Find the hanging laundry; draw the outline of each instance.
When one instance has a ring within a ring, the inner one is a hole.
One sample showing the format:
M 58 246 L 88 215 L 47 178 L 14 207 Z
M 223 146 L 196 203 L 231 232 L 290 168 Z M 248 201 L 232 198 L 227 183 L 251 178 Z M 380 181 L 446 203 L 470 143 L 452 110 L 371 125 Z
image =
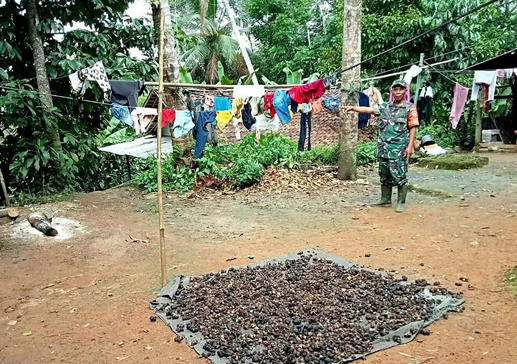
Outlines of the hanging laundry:
M 234 117 L 232 121 L 232 123 L 234 130 L 235 137 L 238 141 L 242 139 L 241 137 L 240 126 L 244 124 L 243 123 L 242 118 L 238 118 Z
M 469 89 L 459 84 L 460 83 L 455 83 L 453 102 L 451 110 L 450 119 L 453 129 L 456 129 L 463 112 L 468 97 L 468 93 Z
M 298 144 L 298 151 L 304 151 L 306 138 L 308 143 L 307 146 L 307 150 L 310 151 L 311 149 L 311 135 L 312 127 L 311 123 L 312 119 L 311 113 L 302 113 L 300 119 L 300 132 Z
M 431 124 L 433 103 L 434 92 L 431 86 L 428 84 L 423 87 L 420 93 L 419 98 L 417 102 L 417 108 L 419 119 L 422 123 L 422 126 Z
M 418 76 L 421 73 L 422 69 L 421 67 L 414 65 L 412 65 L 408 71 L 406 73 L 404 79 L 405 83 L 409 85 L 414 77 Z
M 340 100 L 337 98 L 333 97 L 329 97 L 327 98 L 322 100 L 322 103 L 323 107 L 324 107 L 332 112 L 335 112 L 339 110 L 339 106 Z
M 194 158 L 198 159 L 202 158 L 204 149 L 207 142 L 213 145 L 217 145 L 217 132 L 216 128 L 212 124 L 215 119 L 215 111 L 202 111 L 200 112 L 196 112 L 195 117 L 195 126 L 193 130 L 193 136 L 195 140 L 195 146 L 193 154 Z
M 109 102 L 111 89 L 106 72 L 103 65 L 102 61 L 98 61 L 93 66 L 85 68 L 79 71 L 72 73 L 69 77 L 70 82 L 72 90 L 72 94 L 81 98 L 85 93 L 87 84 L 85 83 L 88 81 L 96 82 L 104 93 L 104 101 Z
M 175 119 L 175 110 L 173 109 L 162 109 L 162 117 L 161 128 L 164 128 L 167 123 L 170 123 L 174 121 Z
M 152 122 L 157 115 L 158 114 L 157 109 L 151 108 L 146 108 L 136 107 L 131 113 L 131 117 L 134 123 L 134 127 L 136 135 L 146 132 L 148 127 Z M 128 107 L 123 106 L 126 108 Z
M 370 105 L 372 108 L 379 105 L 382 105 L 384 102 L 382 95 L 379 90 L 372 85 L 370 87 L 363 91 L 364 94 L 368 96 Z M 370 115 L 370 120 L 369 118 L 368 125 L 371 126 L 376 125 L 377 123 L 377 117 L 373 115 Z
M 80 77 L 80 71 L 76 71 L 68 76 L 71 88 L 71 94 L 76 97 L 81 98 L 84 94 L 86 91 L 87 85 L 87 81 L 85 78 L 81 80 L 82 74 Z
M 291 99 L 290 109 L 291 117 L 293 118 L 295 113 L 298 112 L 299 106 L 300 105 L 296 102 L 292 100 Z
M 304 103 L 302 104 L 301 105 L 301 113 L 311 113 L 312 109 L 312 104 L 310 103 Z
M 233 115 L 237 118 L 240 118 L 241 116 L 241 110 L 244 104 L 242 98 L 238 97 L 236 99 L 235 97 L 232 103 L 232 111 Z
M 216 122 L 217 128 L 221 131 L 223 131 L 226 127 L 233 117 L 231 111 L 227 110 L 229 111 L 217 111 L 216 114 Z
M 290 113 L 289 107 L 291 103 L 291 100 L 287 92 L 281 90 L 277 90 L 274 95 L 273 101 L 273 105 L 275 109 L 282 124 L 286 124 L 292 121 L 292 117 Z
M 256 123 L 256 121 L 252 114 L 252 107 L 248 101 L 247 103 L 245 103 L 241 111 L 242 118 L 243 124 L 246 128 L 246 129 L 251 130 L 252 126 Z
M 255 117 L 256 122 L 253 127 L 255 130 L 264 131 L 269 131 L 278 132 L 279 128 L 279 119 L 277 115 L 276 114 L 274 118 L 269 117 L 265 114 L 260 114 Z
M 304 103 L 308 103 L 319 98 L 324 94 L 325 90 L 325 85 L 323 80 L 319 79 L 315 81 L 305 84 L 299 86 L 295 86 L 290 89 L 288 93 L 290 98 L 294 101 L 299 104 Z
M 214 108 L 215 103 L 214 101 L 214 97 L 210 96 L 205 96 L 204 99 L 204 107 L 203 107 L 205 111 L 213 110 Z
M 216 126 L 215 126 L 211 123 L 207 124 L 206 125 L 206 126 L 208 130 L 208 136 L 207 143 L 211 144 L 213 146 L 217 146 L 219 142 L 218 131 Z
M 368 121 L 370 118 L 370 114 L 360 113 L 358 115 L 358 127 L 359 129 L 363 129 L 368 125 Z M 368 96 L 362 92 L 360 92 L 359 95 L 359 106 L 370 107 L 370 104 Z
M 408 84 L 406 84 L 406 91 L 404 100 L 407 102 L 410 102 L 410 85 Z M 394 101 L 394 97 L 392 91 L 390 90 L 389 98 L 389 102 L 393 102 Z
M 264 96 L 264 110 L 265 112 L 269 112 L 270 116 L 270 117 L 274 117 L 276 113 L 276 111 L 273 105 L 273 101 L 274 93 L 270 92 L 271 93 L 266 93 Z
M 471 101 L 477 100 L 479 92 L 481 86 L 487 86 L 488 88 L 487 101 L 493 101 L 495 97 L 496 84 L 497 80 L 497 71 L 475 71 L 474 76 L 472 90 Z
M 189 111 L 193 111 L 198 112 L 203 111 L 203 103 L 200 101 L 196 101 L 195 103 L 194 101 L 194 105 L 192 109 L 193 110 L 191 110 L 187 107 L 189 110 Z
M 111 96 L 111 101 L 118 104 L 122 105 L 127 106 L 132 110 L 138 106 L 138 96 L 141 95 L 145 88 L 144 81 L 136 81 L 114 80 L 110 80 L 109 82 L 112 91 Z
M 320 99 L 313 102 L 312 102 L 311 106 L 312 110 L 311 115 L 314 116 L 318 114 L 322 111 L 322 102 Z
M 242 98 L 255 97 L 259 97 L 264 96 L 265 92 L 264 86 L 262 85 L 236 85 L 233 89 L 233 98 L 237 98 L 238 97 Z
M 134 126 L 134 123 L 127 106 L 123 106 L 115 103 L 113 103 L 110 108 L 110 112 L 112 116 L 132 127 Z
M 330 89 L 330 87 L 336 85 L 338 80 L 337 73 L 334 73 L 324 78 L 323 80 L 325 88 L 326 89 Z
M 231 107 L 230 102 L 228 97 L 214 97 L 214 110 L 217 111 L 231 111 L 232 108 Z
M 192 113 L 189 111 L 183 111 L 176 110 L 176 117 L 173 126 L 173 134 L 174 138 L 180 138 L 182 137 L 193 129 L 195 125 L 192 120 Z
M 252 108 L 252 115 L 255 116 L 260 115 L 258 114 L 263 114 L 264 110 L 264 98 L 262 97 L 252 97 L 250 101 L 249 99 L 249 102 Z

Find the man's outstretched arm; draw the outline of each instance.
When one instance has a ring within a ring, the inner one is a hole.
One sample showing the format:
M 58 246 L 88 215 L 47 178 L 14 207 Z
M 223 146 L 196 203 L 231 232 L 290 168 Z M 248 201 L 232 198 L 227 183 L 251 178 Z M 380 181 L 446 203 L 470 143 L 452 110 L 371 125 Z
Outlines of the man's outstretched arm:
M 347 112 L 353 111 L 354 112 L 368 114 L 374 114 L 374 112 L 373 108 L 369 107 L 355 106 L 345 106 L 344 109 Z

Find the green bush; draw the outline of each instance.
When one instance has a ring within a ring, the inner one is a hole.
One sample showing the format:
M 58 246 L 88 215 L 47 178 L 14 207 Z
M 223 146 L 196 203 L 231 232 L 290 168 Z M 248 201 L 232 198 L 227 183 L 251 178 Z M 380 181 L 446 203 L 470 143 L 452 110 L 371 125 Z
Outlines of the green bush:
M 368 142 L 366 143 L 362 143 L 358 145 L 357 150 L 357 165 L 361 166 L 371 164 L 377 161 L 377 142 Z
M 278 166 L 292 169 L 301 164 L 336 165 L 338 158 L 338 145 L 324 146 L 318 146 L 309 151 L 301 153 L 297 151 L 297 144 L 280 134 L 269 133 L 271 134 L 262 135 L 258 143 L 253 135 L 246 135 L 240 144 L 225 144 L 213 147 L 208 144 L 205 149 L 203 158 L 198 160 L 196 168 L 192 169 L 185 167 L 176 170 L 174 160 L 171 156 L 164 158 L 162 166 L 162 178 L 164 190 L 185 193 L 193 188 L 198 178 L 210 175 L 219 180 L 227 181 L 231 188 L 244 188 L 258 183 L 265 169 L 270 166 Z M 146 162 L 147 166 L 144 171 L 134 179 L 134 183 L 148 192 L 153 192 L 157 190 L 157 179 L 156 158 L 149 158 Z M 358 165 L 370 164 L 376 161 L 376 142 L 358 144 L 357 157 Z
M 304 153 L 301 158 L 303 162 L 311 164 L 330 165 L 337 165 L 339 152 L 338 144 L 333 145 L 325 146 L 314 146 L 311 150 Z

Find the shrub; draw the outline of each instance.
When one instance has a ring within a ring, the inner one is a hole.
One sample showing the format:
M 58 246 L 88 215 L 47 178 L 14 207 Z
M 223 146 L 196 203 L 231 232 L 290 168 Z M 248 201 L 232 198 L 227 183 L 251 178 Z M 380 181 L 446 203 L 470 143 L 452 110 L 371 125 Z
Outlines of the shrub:
M 243 188 L 253 185 L 259 181 L 265 169 L 270 166 L 279 166 L 291 169 L 295 168 L 301 163 L 307 164 L 336 165 L 338 158 L 338 145 L 324 146 L 318 146 L 309 151 L 302 153 L 298 152 L 296 143 L 279 134 L 272 133 L 262 136 L 257 143 L 253 134 L 244 137 L 241 143 L 233 145 L 225 144 L 213 147 L 207 144 L 203 157 L 197 161 L 197 167 L 193 169 L 184 167 L 177 170 L 173 158 L 169 156 L 163 159 L 162 170 L 164 190 L 185 193 L 193 188 L 198 178 L 210 175 L 219 180 L 227 181 L 232 188 Z M 147 192 L 154 192 L 157 188 L 157 171 L 155 158 L 150 158 L 144 162 L 147 166 L 144 171 L 133 180 L 136 184 Z M 358 144 L 357 156 L 358 166 L 376 162 L 376 147 L 375 142 Z

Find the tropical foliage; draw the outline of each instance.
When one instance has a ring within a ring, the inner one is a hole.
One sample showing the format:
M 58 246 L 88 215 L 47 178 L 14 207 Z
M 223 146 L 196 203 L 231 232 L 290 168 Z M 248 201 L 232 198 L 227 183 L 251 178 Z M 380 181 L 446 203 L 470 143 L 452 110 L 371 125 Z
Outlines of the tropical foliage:
M 25 2 L 6 1 L 0 7 L 0 73 L 0 167 L 14 194 L 25 191 L 35 194 L 67 190 L 88 190 L 102 189 L 121 182 L 125 175 L 116 158 L 101 155 L 97 149 L 104 141 L 103 131 L 109 125 L 109 108 L 100 103 L 103 99 L 102 90 L 94 83 L 86 93 L 83 102 L 71 100 L 68 75 L 77 70 L 91 65 L 97 61 L 103 61 L 109 78 L 124 79 L 153 79 L 156 75 L 153 47 L 154 42 L 153 29 L 142 19 L 123 19 L 122 15 L 128 2 L 107 0 L 65 5 L 55 1 L 44 1 L 38 8 L 40 21 L 38 29 L 43 42 L 46 59 L 46 72 L 49 77 L 54 107 L 50 112 L 44 112 L 37 92 L 32 52 L 27 41 L 28 34 Z M 56 149 L 47 130 L 59 130 L 60 149 Z M 138 60 L 131 57 L 129 51 L 137 47 L 148 60 Z M 89 29 L 77 29 L 65 32 L 65 27 L 80 21 Z

